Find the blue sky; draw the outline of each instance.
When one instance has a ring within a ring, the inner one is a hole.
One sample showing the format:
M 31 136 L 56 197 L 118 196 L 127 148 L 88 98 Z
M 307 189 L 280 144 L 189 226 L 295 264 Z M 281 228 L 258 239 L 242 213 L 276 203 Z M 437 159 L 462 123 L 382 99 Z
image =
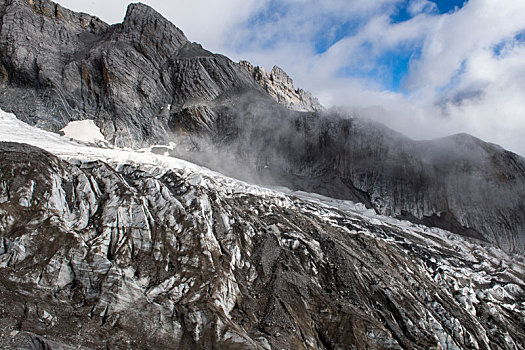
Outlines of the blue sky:
M 338 72 L 339 76 L 345 76 L 371 80 L 381 84 L 386 89 L 397 92 L 404 92 L 403 81 L 409 71 L 410 61 L 419 57 L 422 44 L 421 40 L 406 44 L 402 44 L 397 47 L 385 51 L 373 57 L 375 64 L 366 66 L 353 64 L 341 67 Z M 278 46 L 283 38 L 290 34 L 286 32 L 276 32 L 262 39 L 258 34 L 269 26 L 279 27 L 279 22 L 287 18 L 288 14 L 297 11 L 297 3 L 275 0 L 269 0 L 261 9 L 245 20 L 245 26 L 250 29 L 250 34 L 236 44 L 235 49 L 241 51 L 255 42 L 259 48 L 268 50 Z M 314 19 L 315 28 L 306 39 L 310 41 L 315 55 L 319 55 L 324 53 L 331 47 L 342 39 L 356 35 L 367 23 L 370 17 L 364 16 L 341 17 L 338 12 L 328 12 L 322 17 Z M 388 16 L 390 23 L 394 25 L 403 22 L 409 21 L 421 13 L 413 9 L 414 1 L 393 1 L 386 2 L 380 7 L 381 13 Z M 460 10 L 467 2 L 463 0 L 446 0 L 442 1 L 428 1 L 420 10 L 436 16 L 453 13 Z M 363 42 L 360 50 L 366 51 L 371 49 L 369 42 Z
M 421 53 L 421 43 L 416 44 L 408 47 L 401 47 L 396 50 L 386 52 L 378 61 L 378 65 L 385 69 L 377 74 L 370 76 L 371 79 L 381 80 L 384 87 L 392 91 L 403 92 L 403 78 L 408 74 L 410 61 L 412 59 L 417 59 Z M 430 2 L 436 5 L 429 11 L 436 15 L 452 13 L 461 9 L 466 4 L 466 0 L 440 0 Z M 393 24 L 408 21 L 416 16 L 409 11 L 409 1 L 403 1 L 395 7 L 390 17 Z
M 525 0 L 517 0 L 299 0 L 143 0 L 183 30 L 190 40 L 198 42 L 212 51 L 222 53 L 235 60 L 246 59 L 269 70 L 275 65 L 280 66 L 293 78 L 296 86 L 312 91 L 325 106 L 342 106 L 365 117 L 377 120 L 416 139 L 434 138 L 461 132 L 465 132 L 525 155 L 525 43 Z M 122 21 L 128 0 L 57 0 L 65 7 L 94 14 L 111 24 Z

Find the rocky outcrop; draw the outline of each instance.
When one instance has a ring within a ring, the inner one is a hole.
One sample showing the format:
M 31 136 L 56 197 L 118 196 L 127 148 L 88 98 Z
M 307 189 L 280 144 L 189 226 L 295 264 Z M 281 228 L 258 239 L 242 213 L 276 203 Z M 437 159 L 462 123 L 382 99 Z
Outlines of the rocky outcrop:
M 157 159 L 165 165 L 154 166 L 136 161 L 122 162 L 116 150 L 108 150 L 106 155 L 95 161 L 89 148 L 77 148 L 77 158 L 62 159 L 34 146 L 0 142 L 0 314 L 3 348 L 19 348 L 31 342 L 45 348 L 88 348 L 325 349 L 350 348 L 403 349 L 517 349 L 525 347 L 523 256 L 510 256 L 496 248 L 443 231 L 383 217 L 344 202 L 306 196 L 299 193 L 291 196 L 241 183 L 195 167 L 170 167 L 166 157 Z
M 282 69 L 275 65 L 271 71 L 272 72 L 267 72 L 263 67 L 257 66 L 253 66 L 249 61 L 239 61 L 240 65 L 247 69 L 253 77 L 264 89 L 272 97 L 279 103 L 293 110 L 307 112 L 313 112 L 323 110 L 322 106 L 317 99 L 308 91 L 301 89 L 297 89 L 294 87 L 293 80 Z
M 118 145 L 139 146 L 166 141 L 173 130 L 178 130 L 179 125 L 194 124 L 204 126 L 197 114 L 191 114 L 191 119 L 180 120 L 187 110 L 202 110 L 219 98 L 245 90 L 264 93 L 243 68 L 223 56 L 213 54 L 187 39 L 183 32 L 149 7 L 140 3 L 129 5 L 123 24 L 109 26 L 95 17 L 70 11 L 48 0 L 2 0 L 0 7 L 1 22 L 0 41 L 0 68 L 2 84 L 0 90 L 0 106 L 5 110 L 14 112 L 22 120 L 49 130 L 58 131 L 71 120 L 94 119 L 108 141 Z

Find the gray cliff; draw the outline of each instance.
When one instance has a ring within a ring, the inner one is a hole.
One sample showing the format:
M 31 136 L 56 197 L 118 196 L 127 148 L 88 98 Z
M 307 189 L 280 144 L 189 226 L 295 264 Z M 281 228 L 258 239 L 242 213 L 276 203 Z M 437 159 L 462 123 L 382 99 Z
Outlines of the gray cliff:
M 95 17 L 70 11 L 48 0 L 1 0 L 0 5 L 1 24 L 0 41 L 0 77 L 2 89 L 0 104 L 3 109 L 14 113 L 23 120 L 49 130 L 58 131 L 71 120 L 94 119 L 108 140 L 117 145 L 138 146 L 165 141 L 172 130 L 180 125 L 189 130 L 193 126 L 203 127 L 212 122 L 213 112 L 206 106 L 226 94 L 247 90 L 263 91 L 244 68 L 223 56 L 213 54 L 187 39 L 180 30 L 148 6 L 141 4 L 130 4 L 122 24 L 110 26 Z M 190 121 L 180 121 L 178 117 L 188 111 L 199 113 L 201 117 Z

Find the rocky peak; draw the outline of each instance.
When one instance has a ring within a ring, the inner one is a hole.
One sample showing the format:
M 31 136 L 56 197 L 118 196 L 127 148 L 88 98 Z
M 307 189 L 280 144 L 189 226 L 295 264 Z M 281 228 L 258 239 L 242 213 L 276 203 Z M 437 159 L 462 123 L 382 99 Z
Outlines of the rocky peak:
M 152 48 L 168 52 L 173 52 L 177 50 L 185 44 L 189 42 L 182 30 L 170 22 L 159 13 L 149 6 L 142 3 L 133 3 L 128 5 L 127 11 L 122 26 L 122 31 L 119 35 L 126 33 L 128 38 L 134 43 L 140 44 L 142 47 L 146 43 Z
M 0 0 L 0 107 L 15 113 L 22 119 L 47 130 L 59 131 L 73 120 L 92 119 L 99 126 L 107 140 L 120 145 L 138 146 L 148 142 L 156 143 L 165 138 L 171 128 L 170 119 L 180 121 L 177 114 L 187 100 L 210 101 L 230 91 L 258 90 L 258 86 L 242 68 L 224 57 L 217 58 L 199 45 L 189 42 L 182 31 L 149 6 L 142 4 L 129 4 L 124 22 L 110 26 L 95 17 L 67 10 L 49 0 Z M 171 115 L 164 112 L 169 104 Z
M 255 66 L 247 61 L 240 61 L 241 66 L 242 66 L 250 72 L 252 76 L 275 100 L 290 109 L 300 111 L 318 111 L 323 109 L 322 105 L 319 102 L 310 92 L 302 89 L 296 89 L 292 80 L 286 72 L 278 66 L 274 66 L 271 72 L 267 72 L 263 67 Z
M 273 81 L 277 84 L 279 84 L 286 88 L 289 88 L 294 89 L 293 80 L 289 77 L 287 73 L 279 67 L 275 65 L 270 73 L 270 76 Z

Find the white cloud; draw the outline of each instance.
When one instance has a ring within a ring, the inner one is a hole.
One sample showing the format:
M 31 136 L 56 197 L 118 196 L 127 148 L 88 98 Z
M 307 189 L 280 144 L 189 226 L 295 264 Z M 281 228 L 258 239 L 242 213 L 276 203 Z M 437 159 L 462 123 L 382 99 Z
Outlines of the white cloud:
M 316 55 L 307 41 L 303 42 L 295 38 L 298 34 L 281 38 L 281 43 L 271 48 L 252 49 L 244 52 L 248 57 L 255 57 L 267 65 L 277 63 L 290 73 L 301 86 L 311 89 L 326 104 L 344 105 L 356 108 L 363 113 L 415 138 L 432 138 L 460 132 L 467 132 L 490 142 L 495 142 L 525 156 L 525 53 L 522 45 L 512 38 L 525 28 L 525 1 L 504 1 L 472 0 L 461 9 L 442 15 L 437 14 L 434 6 L 423 1 L 411 3 L 411 10 L 418 15 L 403 23 L 392 23 L 388 13 L 379 8 L 366 17 L 363 25 L 357 31 L 333 44 L 327 51 Z M 406 82 L 407 89 L 404 94 L 389 91 L 376 80 L 353 76 L 347 77 L 341 76 L 341 69 L 347 66 L 363 71 L 380 68 L 376 59 L 390 50 L 421 46 L 420 56 L 416 55 L 412 58 Z M 499 56 L 494 51 L 494 45 L 503 45 Z M 273 31 L 286 28 L 275 25 Z M 303 11 L 294 16 L 303 16 Z
M 128 2 L 127 0 L 111 0 L 111 4 L 107 1 L 93 0 L 58 0 L 57 3 L 64 7 L 74 11 L 87 13 L 94 15 L 111 24 L 121 22 L 124 17 Z
M 421 13 L 431 13 L 437 11 L 437 7 L 435 3 L 427 0 L 411 0 L 408 7 L 408 11 L 411 15 L 415 16 Z
M 447 84 L 450 80 L 460 69 L 463 62 L 479 52 L 488 49 L 502 40 L 509 39 L 525 27 L 525 2 L 521 1 L 472 0 L 460 10 L 452 14 L 441 15 L 432 28 L 427 30 L 421 59 L 415 63 L 410 79 L 410 84 L 413 88 L 430 87 L 439 87 Z

